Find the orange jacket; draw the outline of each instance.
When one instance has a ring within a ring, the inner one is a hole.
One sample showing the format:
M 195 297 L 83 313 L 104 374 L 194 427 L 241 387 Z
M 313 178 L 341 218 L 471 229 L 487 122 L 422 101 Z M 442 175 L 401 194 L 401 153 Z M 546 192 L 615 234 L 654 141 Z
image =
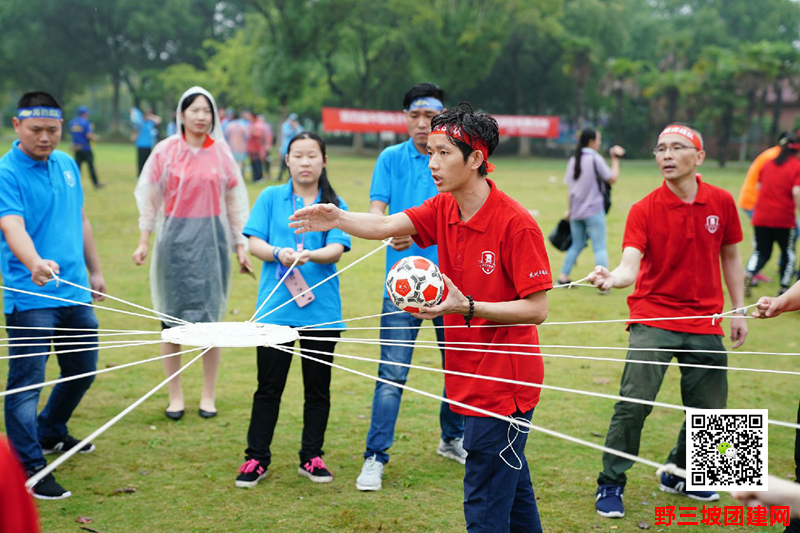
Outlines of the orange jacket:
M 758 197 L 758 186 L 760 173 L 765 163 L 776 158 L 780 154 L 781 146 L 775 146 L 766 150 L 757 156 L 749 168 L 747 175 L 741 188 L 737 204 L 741 208 L 748 210 L 754 210 Z

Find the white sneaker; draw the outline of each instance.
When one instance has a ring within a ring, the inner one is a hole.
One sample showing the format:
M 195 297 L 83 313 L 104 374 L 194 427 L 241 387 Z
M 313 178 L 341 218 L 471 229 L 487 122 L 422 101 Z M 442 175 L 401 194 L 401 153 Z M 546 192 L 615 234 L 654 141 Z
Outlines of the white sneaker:
M 382 489 L 382 476 L 384 468 L 384 464 L 377 460 L 377 456 L 373 455 L 365 460 L 362 470 L 356 481 L 356 488 L 361 491 L 377 491 Z
M 463 465 L 466 461 L 467 453 L 463 446 L 463 438 L 456 438 L 448 442 L 440 439 L 440 442 L 437 449 L 438 454 L 446 458 L 454 460 Z

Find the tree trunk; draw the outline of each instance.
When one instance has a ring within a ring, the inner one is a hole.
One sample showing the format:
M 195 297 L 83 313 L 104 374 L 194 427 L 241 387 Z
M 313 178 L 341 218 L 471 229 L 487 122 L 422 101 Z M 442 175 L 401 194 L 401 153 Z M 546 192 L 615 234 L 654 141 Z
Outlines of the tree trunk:
M 364 155 L 364 133 L 354 133 L 353 136 L 353 145 L 352 143 L 353 152 L 357 155 Z
M 780 117 L 782 105 L 782 84 L 783 80 L 779 77 L 775 81 L 773 86 L 775 94 L 775 101 L 773 109 L 773 119 L 770 134 L 770 138 L 772 143 L 777 141 L 780 129 Z
M 733 123 L 733 106 L 727 105 L 721 121 L 721 125 L 717 140 L 718 146 L 718 162 L 720 168 L 724 168 L 728 158 L 728 141 L 731 134 Z
M 679 93 L 676 89 L 670 89 L 667 94 L 667 104 L 668 116 L 667 120 L 668 124 L 674 123 L 676 118 L 677 112 L 677 105 L 678 101 Z
M 578 132 L 583 129 L 584 119 L 584 110 L 583 108 L 584 104 L 585 88 L 584 84 L 576 84 L 576 112 L 577 116 L 576 119 Z
M 739 161 L 744 162 L 746 159 L 750 141 L 750 133 L 753 127 L 753 115 L 755 111 L 756 91 L 752 90 L 748 95 L 747 101 L 747 105 L 745 113 L 745 127 L 740 144 L 739 157 Z
M 755 140 L 756 145 L 761 149 L 764 145 L 764 121 L 766 106 L 767 91 L 766 87 L 762 89 L 761 96 L 759 100 L 758 113 L 758 122 L 757 136 Z
M 118 70 L 115 69 L 112 73 L 112 85 L 113 89 L 112 102 L 112 113 L 110 125 L 111 133 L 116 134 L 120 132 L 120 119 L 119 121 L 120 113 L 120 88 L 121 82 Z
M 622 116 L 623 98 L 623 94 L 622 87 L 615 87 L 615 97 L 616 101 L 615 116 L 615 133 L 614 144 L 622 144 Z
M 529 157 L 531 154 L 531 138 L 523 136 L 519 138 L 519 155 L 522 156 Z

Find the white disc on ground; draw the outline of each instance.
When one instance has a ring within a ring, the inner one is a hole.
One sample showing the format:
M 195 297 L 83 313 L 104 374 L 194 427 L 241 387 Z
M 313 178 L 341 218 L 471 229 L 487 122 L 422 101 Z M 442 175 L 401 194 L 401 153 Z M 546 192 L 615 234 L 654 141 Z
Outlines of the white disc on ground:
M 288 326 L 250 322 L 217 322 L 213 323 L 197 323 L 178 326 L 162 330 L 162 338 L 164 342 L 188 346 L 207 347 L 249 347 L 270 346 L 292 342 L 299 338 L 298 331 Z

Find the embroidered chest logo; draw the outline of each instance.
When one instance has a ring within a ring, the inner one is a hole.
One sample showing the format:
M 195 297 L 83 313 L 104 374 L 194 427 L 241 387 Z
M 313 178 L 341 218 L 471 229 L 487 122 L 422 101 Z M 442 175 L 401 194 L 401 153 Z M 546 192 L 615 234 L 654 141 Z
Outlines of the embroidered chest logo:
M 481 253 L 481 258 L 479 264 L 486 275 L 491 274 L 495 270 L 496 264 L 496 256 L 494 252 L 489 251 L 485 251 Z
M 64 178 L 68 186 L 73 187 L 75 186 L 75 179 L 73 173 L 68 170 L 63 172 Z
M 720 224 L 719 217 L 715 215 L 709 215 L 706 219 L 705 228 L 712 234 L 716 232 L 720 228 Z

